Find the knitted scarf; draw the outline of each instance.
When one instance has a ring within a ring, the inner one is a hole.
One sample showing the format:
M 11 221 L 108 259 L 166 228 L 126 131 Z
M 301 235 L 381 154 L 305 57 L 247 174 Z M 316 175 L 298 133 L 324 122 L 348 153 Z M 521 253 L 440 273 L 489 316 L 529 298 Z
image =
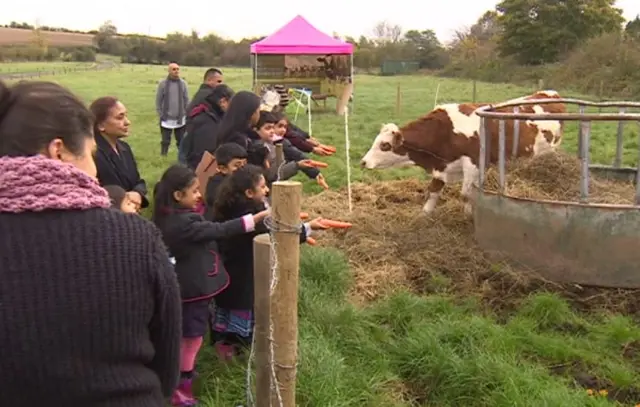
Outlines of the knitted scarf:
M 94 208 L 110 208 L 110 201 L 106 191 L 99 185 L 98 181 L 72 165 L 38 155 L 29 157 L 0 157 L 0 213 L 38 212 L 48 210 L 84 210 Z
M 173 97 L 178 97 L 178 101 L 179 111 L 177 120 L 180 121 L 186 114 L 186 105 L 185 107 L 183 96 L 186 91 L 186 85 L 184 81 L 180 78 L 175 79 L 169 76 L 168 76 L 164 82 L 162 91 L 164 99 L 161 112 L 162 118 L 166 118 L 167 113 L 169 108 L 168 98 Z M 178 90 L 179 90 L 177 95 L 170 94 L 169 87 L 171 83 L 178 83 Z

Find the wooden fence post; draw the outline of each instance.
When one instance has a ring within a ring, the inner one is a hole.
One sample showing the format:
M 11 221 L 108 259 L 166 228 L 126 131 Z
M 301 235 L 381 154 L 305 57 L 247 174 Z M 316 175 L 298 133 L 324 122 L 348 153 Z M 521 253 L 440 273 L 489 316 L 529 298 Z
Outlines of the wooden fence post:
M 271 365 L 272 361 L 270 353 L 271 303 L 270 293 L 271 277 L 271 239 L 269 234 L 262 234 L 255 237 L 253 242 L 254 262 L 254 309 L 255 315 L 254 340 L 256 364 L 256 407 L 270 407 L 271 387 Z
M 477 80 L 475 79 L 473 79 L 472 86 L 473 84 L 472 93 L 472 99 L 473 103 L 476 103 L 477 99 Z
M 293 181 L 277 181 L 273 183 L 272 196 L 272 211 L 274 243 L 277 267 L 275 271 L 277 282 L 271 301 L 272 321 L 274 330 L 273 334 L 274 360 L 277 384 L 283 407 L 296 407 L 296 389 L 298 322 L 298 292 L 300 249 L 300 237 L 297 231 L 300 220 L 302 189 L 302 183 Z M 272 405 L 280 406 L 276 392 L 272 392 Z

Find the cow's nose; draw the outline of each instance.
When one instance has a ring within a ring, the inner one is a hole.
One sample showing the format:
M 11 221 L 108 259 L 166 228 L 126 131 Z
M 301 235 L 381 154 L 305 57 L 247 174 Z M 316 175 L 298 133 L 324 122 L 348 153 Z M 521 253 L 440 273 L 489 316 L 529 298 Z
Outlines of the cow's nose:
M 360 166 L 361 168 L 365 168 L 366 166 L 366 162 L 365 160 L 361 160 L 360 162 Z

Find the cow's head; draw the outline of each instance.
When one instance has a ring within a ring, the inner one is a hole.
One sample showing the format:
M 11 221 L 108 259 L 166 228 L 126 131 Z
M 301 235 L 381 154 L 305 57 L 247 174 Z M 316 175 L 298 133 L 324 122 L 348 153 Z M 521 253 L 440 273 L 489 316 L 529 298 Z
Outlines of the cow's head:
M 402 148 L 403 138 L 398 126 L 392 123 L 382 125 L 380 132 L 376 137 L 371 147 L 361 160 L 361 167 L 368 169 L 378 169 L 396 167 L 402 167 L 416 165 L 409 157 L 406 150 Z

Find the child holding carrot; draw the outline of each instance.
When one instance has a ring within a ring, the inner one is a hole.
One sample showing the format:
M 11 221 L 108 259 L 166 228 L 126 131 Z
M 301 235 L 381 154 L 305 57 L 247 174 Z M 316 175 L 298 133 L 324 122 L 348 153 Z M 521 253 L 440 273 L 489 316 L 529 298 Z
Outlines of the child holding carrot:
M 276 142 L 283 144 L 283 150 L 285 162 L 280 168 L 276 168 L 275 163 L 276 158 L 274 137 L 275 135 L 275 126 L 278 121 L 275 114 L 267 111 L 261 111 L 257 123 L 251 136 L 253 140 L 261 140 L 269 150 L 268 160 L 270 165 L 266 172 L 266 177 L 269 184 L 278 179 L 285 180 L 295 176 L 298 170 L 303 171 L 310 179 L 315 179 L 317 183 L 327 190 L 328 186 L 323 176 L 318 169 L 318 166 L 325 166 L 324 164 L 308 159 L 304 154 L 294 147 L 285 139 Z
M 277 120 L 275 131 L 277 137 L 288 140 L 291 144 L 302 152 L 307 153 L 312 153 L 322 156 L 328 156 L 334 154 L 336 151 L 335 147 L 322 144 L 319 141 L 312 137 L 289 121 L 283 113 L 278 112 L 274 114 Z
M 226 269 L 230 276 L 230 283 L 228 288 L 216 297 L 216 311 L 213 326 L 216 351 L 221 359 L 229 360 L 242 349 L 250 344 L 253 331 L 254 284 L 253 275 L 253 236 L 269 231 L 263 224 L 258 224 L 253 233 L 227 238 L 219 241 L 219 246 Z M 265 198 L 269 191 L 262 168 L 248 164 L 227 177 L 219 189 L 219 193 L 214 205 L 214 220 L 220 222 L 260 212 L 265 209 Z M 302 225 L 300 229 L 300 242 L 305 242 L 312 230 L 327 229 L 322 223 L 322 219 L 318 218 Z
M 260 223 L 267 215 L 268 211 L 256 211 L 236 217 L 228 217 L 224 222 L 216 223 L 205 220 L 196 210 L 201 197 L 198 179 L 193 171 L 184 165 L 176 164 L 167 169 L 156 186 L 154 192 L 154 207 L 153 220 L 162 233 L 164 241 L 170 253 L 175 259 L 175 270 L 181 290 L 182 302 L 182 337 L 180 367 L 181 373 L 180 382 L 171 399 L 172 406 L 194 406 L 197 402 L 192 391 L 195 361 L 205 335 L 209 313 L 208 305 L 212 298 L 223 291 L 229 284 L 229 276 L 219 256 L 216 240 L 254 232 L 256 224 Z

